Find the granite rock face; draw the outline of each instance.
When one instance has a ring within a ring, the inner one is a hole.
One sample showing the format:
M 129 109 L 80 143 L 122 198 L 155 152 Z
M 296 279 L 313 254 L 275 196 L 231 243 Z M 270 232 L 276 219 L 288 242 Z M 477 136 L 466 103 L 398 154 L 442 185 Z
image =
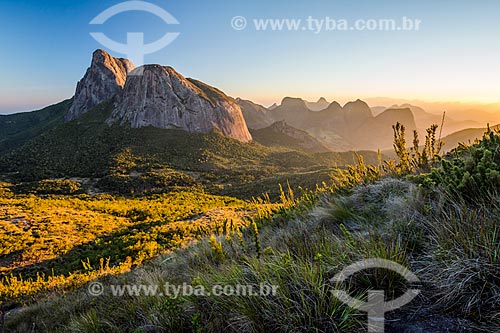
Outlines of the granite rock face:
M 122 93 L 118 96 L 116 105 L 107 123 L 112 124 L 128 125 L 133 128 L 137 128 L 150 126 L 158 128 L 171 129 L 182 129 L 189 132 L 196 132 L 207 133 L 217 129 L 226 136 L 245 142 L 252 140 L 240 107 L 234 100 L 215 88 L 193 79 L 186 79 L 172 68 L 158 65 L 145 65 L 134 70 L 128 77 Z M 134 71 L 141 71 L 140 75 L 134 75 Z
M 64 118 L 67 122 L 78 118 L 99 104 L 115 97 L 111 115 L 106 121 L 109 125 L 116 124 L 137 128 L 150 126 L 158 128 L 171 129 L 182 129 L 189 132 L 197 132 L 206 133 L 216 130 L 227 136 L 243 142 L 247 142 L 252 140 L 240 107 L 234 100 L 215 88 L 193 79 L 186 79 L 172 68 L 158 65 L 148 65 L 137 68 L 127 59 L 115 58 L 104 51 L 98 50 L 94 52 L 92 62 L 85 75 L 77 86 L 73 104 Z
M 127 75 L 135 67 L 129 60 L 120 58 L 114 58 L 106 52 L 102 50 L 96 50 L 93 54 L 92 62 L 84 77 L 78 82 L 73 104 L 65 117 L 65 121 L 70 121 L 79 117 L 89 111 L 97 105 L 113 97 L 118 93 L 122 91 L 126 81 Z

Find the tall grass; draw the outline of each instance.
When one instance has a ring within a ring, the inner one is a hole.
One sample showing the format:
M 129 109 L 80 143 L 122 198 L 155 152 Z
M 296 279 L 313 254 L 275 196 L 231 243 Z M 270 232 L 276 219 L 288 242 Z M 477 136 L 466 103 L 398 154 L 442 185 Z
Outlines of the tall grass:
M 500 319 L 500 227 L 498 223 L 500 216 L 500 194 L 485 194 L 486 201 L 472 208 L 463 201 L 443 195 L 444 205 L 442 209 L 423 221 L 425 231 L 428 250 L 421 263 L 424 267 L 421 272 L 434 288 L 434 297 L 437 304 L 451 310 L 457 311 L 465 316 L 472 316 L 480 320 Z

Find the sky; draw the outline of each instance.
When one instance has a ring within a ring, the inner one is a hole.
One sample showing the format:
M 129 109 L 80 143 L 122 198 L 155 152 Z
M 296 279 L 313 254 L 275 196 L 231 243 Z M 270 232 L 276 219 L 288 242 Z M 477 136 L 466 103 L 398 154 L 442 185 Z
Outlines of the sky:
M 101 45 L 89 32 L 103 32 L 111 39 L 121 43 L 126 43 L 127 32 L 144 32 L 146 44 L 156 41 L 167 32 L 181 33 L 171 44 L 157 52 L 145 56 L 145 62 L 171 66 L 186 77 L 193 77 L 216 87 L 231 96 L 244 98 L 266 105 L 278 102 L 286 95 L 315 100 L 322 96 L 330 100 L 346 101 L 350 99 L 384 96 L 435 101 L 472 101 L 488 103 L 500 101 L 500 42 L 499 1 L 431 0 L 399 1 L 381 0 L 210 0 L 149 0 L 154 4 L 169 12 L 180 24 L 168 24 L 159 17 L 147 12 L 133 11 L 118 14 L 101 25 L 89 25 L 90 21 L 104 10 L 123 1 L 109 0 L 91 1 L 45 0 L 0 0 L 0 113 L 34 110 L 70 98 L 89 64 L 93 50 L 101 48 L 118 57 L 126 56 Z M 257 30 L 254 20 L 277 19 L 300 20 L 303 25 L 310 16 L 315 20 L 345 20 L 351 24 L 358 20 L 400 19 L 404 17 L 421 20 L 419 31 L 314 30 L 304 27 L 290 31 Z M 233 17 L 246 17 L 246 29 L 237 30 L 232 27 Z

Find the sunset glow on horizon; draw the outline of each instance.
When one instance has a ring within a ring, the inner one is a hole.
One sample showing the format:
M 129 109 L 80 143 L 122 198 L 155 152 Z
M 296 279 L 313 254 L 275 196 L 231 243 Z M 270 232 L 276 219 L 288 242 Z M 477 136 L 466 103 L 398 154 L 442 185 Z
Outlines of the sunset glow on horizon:
M 494 42 L 500 29 L 500 23 L 497 19 L 500 3 L 493 1 L 483 1 L 480 6 L 470 1 L 423 1 L 408 3 L 397 1 L 327 1 L 255 1 L 248 3 L 237 1 L 216 1 L 208 3 L 200 0 L 170 2 L 157 0 L 151 2 L 170 12 L 180 23 L 174 28 L 148 13 L 123 13 L 98 28 L 115 40 L 123 42 L 129 31 L 144 31 L 146 42 L 152 42 L 168 31 L 177 31 L 181 34 L 170 46 L 144 57 L 146 62 L 171 66 L 186 77 L 192 77 L 211 84 L 231 96 L 245 98 L 264 105 L 278 103 L 286 95 L 316 100 L 321 97 L 342 102 L 359 98 L 389 97 L 397 99 L 490 104 L 500 101 L 500 67 L 497 63 L 500 56 L 500 45 Z M 92 52 L 102 46 L 88 34 L 97 28 L 89 25 L 91 19 L 108 7 L 121 1 L 82 1 L 77 4 L 52 0 L 48 1 L 18 1 L 14 3 L 0 2 L 2 31 L 0 40 L 8 52 L 0 52 L 3 74 L 0 80 L 0 113 L 33 110 L 71 97 L 79 80 L 87 68 Z M 343 19 L 347 21 L 391 19 L 399 20 L 404 17 L 422 21 L 418 31 L 327 31 L 323 23 L 321 31 L 309 31 L 304 24 L 309 20 Z M 260 30 L 255 26 L 255 21 L 269 19 L 301 20 L 302 26 L 296 29 Z M 245 17 L 247 25 L 242 29 L 231 27 L 234 17 Z M 121 57 L 125 55 L 108 50 L 114 56 Z

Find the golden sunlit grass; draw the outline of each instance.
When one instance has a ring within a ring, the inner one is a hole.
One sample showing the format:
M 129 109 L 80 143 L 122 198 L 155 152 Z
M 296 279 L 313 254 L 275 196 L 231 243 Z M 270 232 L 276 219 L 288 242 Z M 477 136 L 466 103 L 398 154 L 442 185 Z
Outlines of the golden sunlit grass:
M 137 198 L 125 198 L 108 195 L 90 196 L 56 196 L 14 195 L 9 188 L 9 184 L 3 183 L 0 192 L 0 273 L 3 278 L 0 282 L 0 302 L 19 300 L 51 289 L 72 289 L 103 275 L 121 273 L 153 257 L 180 247 L 213 233 L 220 234 L 228 230 L 235 230 L 248 224 L 247 218 L 261 214 L 269 209 L 265 203 L 251 203 L 228 197 L 210 195 L 203 192 L 180 192 Z

